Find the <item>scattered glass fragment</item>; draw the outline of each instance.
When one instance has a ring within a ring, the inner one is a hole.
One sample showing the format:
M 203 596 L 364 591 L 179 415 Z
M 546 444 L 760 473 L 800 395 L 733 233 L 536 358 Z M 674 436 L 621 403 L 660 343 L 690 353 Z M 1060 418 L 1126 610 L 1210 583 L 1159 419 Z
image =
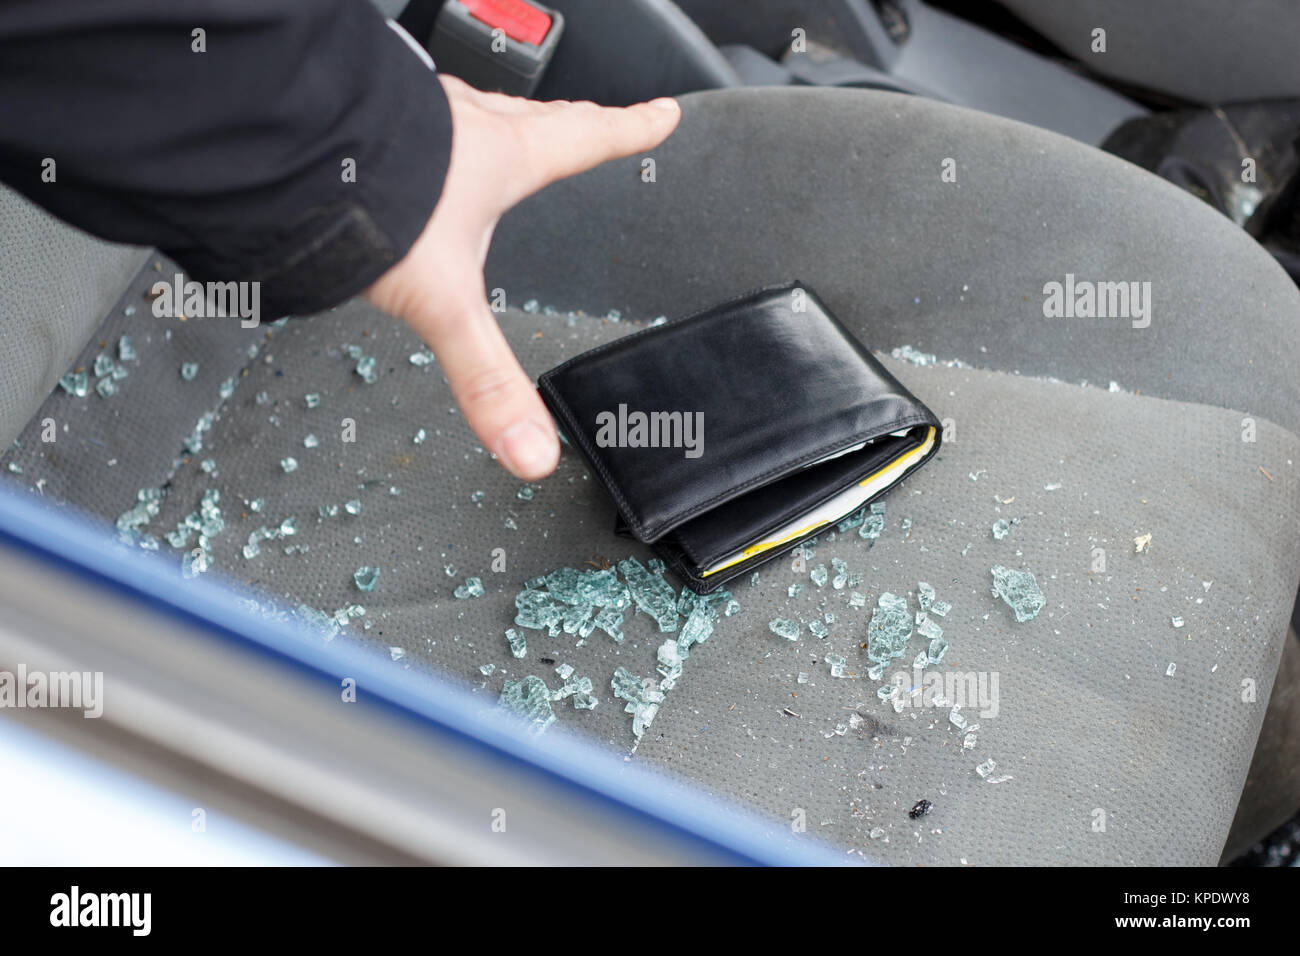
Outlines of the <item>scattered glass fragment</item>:
M 352 499 L 344 503 L 343 509 L 348 515 L 355 516 L 361 515 L 362 507 L 361 499 Z
M 625 667 L 619 666 L 611 679 L 611 689 L 615 697 L 626 701 L 625 712 L 633 715 L 633 732 L 638 742 L 655 717 L 664 699 L 664 693 L 657 688 L 653 680 L 633 676 Z
M 991 757 L 984 762 L 978 765 L 975 769 L 981 778 L 986 779 L 996 770 L 996 763 Z
M 496 670 L 496 663 L 488 663 L 480 666 L 479 670 L 482 675 L 489 678 Z
M 878 681 L 883 677 L 884 667 L 886 665 L 879 663 L 874 663 L 868 668 L 867 675 L 870 680 L 874 681 Z
M 809 629 L 812 634 L 821 639 L 826 639 L 829 635 L 829 630 L 825 624 L 815 619 L 809 622 Z
M 374 566 L 362 566 L 355 571 L 353 577 L 356 587 L 363 592 L 369 592 L 373 590 L 381 573 L 381 568 Z
M 1152 539 L 1152 534 L 1147 533 L 1138 536 L 1134 538 L 1135 553 L 1142 553 L 1147 550 Z
M 835 678 L 844 678 L 848 676 L 846 669 L 847 662 L 845 658 L 841 656 L 833 654 L 829 654 L 824 659 L 829 666 L 830 675 Z
M 1010 523 L 1005 519 L 998 519 L 992 526 L 992 534 L 995 540 L 1003 540 L 1008 535 L 1010 528 Z
M 405 651 L 403 648 L 394 646 L 389 646 L 390 656 L 393 661 L 400 661 L 405 655 Z
M 60 378 L 59 385 L 67 393 L 80 398 L 86 397 L 89 391 L 89 377 L 85 371 L 75 371 L 66 374 Z
M 750 586 L 753 588 L 757 588 L 759 586 L 760 578 L 760 572 L 756 571 L 751 575 L 750 582 Z
M 505 633 L 512 655 L 519 660 L 523 658 L 527 655 L 526 637 L 522 634 L 513 628 L 508 628 Z
M 521 680 L 505 682 L 498 704 L 504 710 L 526 721 L 530 733 L 541 734 L 556 720 L 551 701 L 551 692 L 543 680 L 533 675 L 528 675 Z
M 992 594 L 1001 598 L 1014 611 L 1017 622 L 1023 623 L 1033 619 L 1046 604 L 1045 598 L 1038 586 L 1035 577 L 1030 571 L 1014 570 L 996 564 L 991 570 L 993 578 Z
M 775 618 L 769 621 L 769 628 L 771 632 L 789 641 L 797 641 L 800 631 L 798 624 L 787 619 Z
M 789 597 L 797 597 L 802 593 L 803 585 L 797 581 L 789 585 L 787 589 L 787 593 Z
M 458 599 L 463 599 L 476 598 L 481 596 L 485 593 L 481 579 L 477 577 L 468 577 L 463 584 L 454 589 L 454 596 Z
M 1180 616 L 1172 616 L 1171 621 L 1172 627 L 1177 628 L 1175 629 L 1184 627 L 1185 623 L 1184 619 Z
M 1165 676 L 1170 677 L 1175 676 L 1176 672 L 1177 666 L 1176 662 L 1170 662 L 1166 669 Z
M 127 336 L 123 335 L 118 339 L 117 350 L 119 361 L 133 361 L 138 359 L 138 355 L 134 347 L 132 340 Z
M 575 671 L 575 668 L 571 665 L 562 663 L 556 666 L 555 671 L 563 681 L 567 681 Z
M 941 636 L 931 639 L 927 652 L 928 662 L 932 666 L 940 663 L 948 648 L 949 644 L 947 640 Z
M 879 663 L 886 663 L 891 659 L 901 657 L 913 629 L 913 623 L 909 612 L 906 598 L 886 592 L 880 595 L 868 626 L 867 639 L 867 655 L 870 660 Z
M 965 731 L 968 726 L 968 719 L 961 711 L 960 705 L 954 704 L 949 713 L 949 721 L 958 731 Z
M 950 603 L 940 599 L 933 602 L 929 609 L 929 613 L 933 614 L 940 617 L 946 617 L 952 607 Z
M 419 428 L 412 439 L 413 444 L 420 445 L 427 439 L 427 433 L 425 429 Z
M 310 433 L 304 437 L 303 442 L 304 447 L 310 449 L 318 447 L 320 443 L 318 437 L 314 434 Z
M 481 503 L 485 498 L 485 492 L 481 490 L 477 490 L 471 493 L 470 498 L 471 502 L 477 504 Z
M 426 349 L 422 349 L 409 355 L 409 361 L 411 365 L 419 367 L 426 366 L 432 364 L 435 360 L 434 354 Z
M 730 617 L 737 613 L 741 610 L 741 606 L 736 600 L 728 600 L 724 608 L 724 616 Z
M 805 672 L 799 672 L 797 676 L 797 683 L 802 685 L 808 683 L 809 679 L 809 675 Z
M 187 362 L 180 365 L 180 376 L 185 381 L 191 381 L 196 377 L 199 370 L 199 363 Z
M 921 619 L 918 623 L 917 630 L 921 637 L 931 641 L 943 638 L 943 629 L 927 616 L 918 614 Z
M 850 593 L 849 600 L 849 604 L 854 607 L 864 607 L 866 603 L 866 596 L 860 592 L 854 591 Z
M 255 403 L 260 406 L 265 405 L 269 402 L 269 394 L 265 391 L 260 391 L 255 394 Z
M 309 409 L 316 409 L 321 403 L 321 396 L 317 393 L 309 393 L 304 396 L 305 407 Z
M 288 456 L 280 460 L 280 465 L 284 473 L 288 474 L 294 472 L 298 467 L 298 462 L 294 457 Z
M 858 533 L 861 538 L 871 540 L 875 540 L 879 538 L 884 529 L 884 517 L 883 513 L 873 511 L 865 516 L 864 521 L 858 529 Z
M 922 611 L 928 611 L 934 601 L 936 596 L 936 592 L 933 586 L 923 581 L 918 583 L 917 592 L 918 602 L 919 606 Z
M 618 562 L 617 568 L 624 576 L 629 591 L 639 610 L 648 614 L 657 621 L 661 632 L 671 632 L 677 629 L 676 595 L 673 589 L 662 576 L 650 572 L 633 556 Z
M 376 370 L 376 359 L 372 356 L 362 355 L 356 360 L 355 373 L 367 384 L 373 384 L 377 381 L 378 377 Z
M 967 732 L 963 738 L 962 746 L 964 750 L 970 750 L 974 749 L 977 743 L 977 737 L 975 733 Z
M 1044 483 L 1043 489 L 1047 492 L 1052 492 L 1058 490 L 1062 487 L 1062 484 L 1058 482 Z
M 95 389 L 101 398 L 109 398 L 118 393 L 118 386 L 111 376 L 100 379 L 97 383 Z
M 828 573 L 825 565 L 819 565 L 811 570 L 810 577 L 814 584 L 819 588 L 824 587 L 828 580 Z
M 532 501 L 535 496 L 535 489 L 530 485 L 524 485 L 517 490 L 516 497 L 521 500 L 528 501 Z

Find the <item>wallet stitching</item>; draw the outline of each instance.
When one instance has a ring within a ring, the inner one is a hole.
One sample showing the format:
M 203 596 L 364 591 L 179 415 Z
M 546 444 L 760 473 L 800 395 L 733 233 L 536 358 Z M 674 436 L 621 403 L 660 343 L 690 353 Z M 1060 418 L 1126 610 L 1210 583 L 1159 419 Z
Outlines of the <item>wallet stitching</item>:
M 539 387 L 554 402 L 573 435 L 640 540 L 647 541 L 651 533 L 644 522 L 635 515 L 630 504 L 583 433 L 571 408 L 552 383 L 553 378 L 579 361 L 584 361 L 650 333 L 659 331 L 663 326 L 655 326 L 621 338 L 575 357 L 539 377 Z M 791 462 L 783 463 L 735 487 L 726 489 L 682 512 L 673 512 L 655 525 L 661 535 L 675 526 L 708 509 L 724 498 L 737 497 L 746 490 L 769 480 L 772 476 L 823 456 L 845 442 L 839 438 Z M 785 283 L 755 289 L 666 324 L 675 325 L 709 317 L 753 297 L 797 287 L 801 284 L 798 279 Z M 933 414 L 916 413 L 895 420 L 891 425 L 880 428 L 875 434 L 884 434 L 917 424 L 937 424 Z

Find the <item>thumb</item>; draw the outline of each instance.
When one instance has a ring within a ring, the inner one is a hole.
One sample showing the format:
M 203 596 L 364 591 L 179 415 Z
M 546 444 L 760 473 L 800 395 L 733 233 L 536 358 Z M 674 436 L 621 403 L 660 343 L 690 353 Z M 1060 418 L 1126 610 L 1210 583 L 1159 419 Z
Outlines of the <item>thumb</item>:
M 413 324 L 435 353 L 470 428 L 511 473 L 524 480 L 539 480 L 553 471 L 559 459 L 559 446 L 553 422 L 530 380 L 517 361 L 484 298 L 478 296 L 459 307 L 445 312 L 435 321 Z

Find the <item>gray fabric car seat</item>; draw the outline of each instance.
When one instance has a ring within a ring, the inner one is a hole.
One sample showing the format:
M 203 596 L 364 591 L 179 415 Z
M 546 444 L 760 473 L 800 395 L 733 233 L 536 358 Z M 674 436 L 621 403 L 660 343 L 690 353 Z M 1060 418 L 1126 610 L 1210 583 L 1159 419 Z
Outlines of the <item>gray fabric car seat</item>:
M 0 447 L 12 441 L 59 379 L 147 257 L 148 250 L 102 242 L 54 218 L 12 190 L 0 184 L 0 259 L 4 264 L 4 282 L 0 284 L 0 414 Z
M 1001 0 L 1002 4 L 1087 67 L 1101 75 L 1196 102 L 1213 103 L 1300 96 L 1300 58 L 1296 54 L 1296 39 L 1300 34 L 1300 6 L 1292 0 L 1235 0 L 1231 4 L 1210 0 L 1054 0 Z M 1093 29 L 1106 29 L 1106 52 L 1092 53 Z
M 1176 188 L 1119 160 L 1042 130 L 917 98 L 859 91 L 798 89 L 710 92 L 684 97 L 682 127 L 654 154 L 653 182 L 638 156 L 548 188 L 503 219 L 489 258 L 487 284 L 507 297 L 501 325 L 531 375 L 663 315 L 679 315 L 754 286 L 797 275 L 811 287 L 951 429 L 940 456 L 887 496 L 886 530 L 874 544 L 853 533 L 822 536 L 810 566 L 839 559 L 861 576 L 867 607 L 781 560 L 732 590 L 742 608 L 697 649 L 633 756 L 867 857 L 895 863 L 1217 863 L 1270 694 L 1299 574 L 1300 295 L 1275 263 L 1227 220 Z M 101 334 L 132 334 L 141 358 L 114 399 L 53 394 L 41 412 L 73 425 L 54 447 L 27 440 L 7 457 L 22 473 L 3 476 L 111 520 L 134 504 L 139 487 L 167 487 L 160 514 L 141 530 L 159 536 L 175 527 L 209 489 L 219 490 L 228 527 L 212 541 L 214 572 L 275 598 L 329 611 L 361 601 L 367 614 L 338 637 L 393 649 L 394 667 L 436 668 L 476 689 L 489 707 L 507 680 L 533 673 L 555 688 L 561 663 L 592 679 L 600 704 L 591 712 L 560 706 L 557 733 L 580 733 L 626 753 L 633 749 L 630 719 L 608 689 L 615 667 L 653 677 L 662 636 L 645 615 L 628 616 L 624 643 L 527 632 L 528 653 L 516 660 L 505 645 L 517 591 L 536 574 L 649 552 L 612 534 L 613 509 L 579 457 L 567 450 L 556 474 L 523 497 L 462 424 L 438 368 L 408 361 L 420 345 L 405 327 L 359 302 L 273 330 L 115 315 Z M 924 579 L 954 606 L 942 625 L 952 647 L 936 672 L 999 685 L 996 716 L 966 710 L 980 728 L 970 750 L 944 710 L 890 707 L 879 701 L 859 647 L 877 596 L 912 593 Z M 1152 282 L 1152 321 L 1043 318 L 1044 284 L 1065 277 Z M 1036 620 L 1019 624 L 989 591 L 993 564 L 1032 570 L 1048 601 Z M 292 516 L 298 533 L 244 557 L 248 534 Z M 180 443 L 203 414 L 215 414 L 199 452 L 176 459 Z M 344 346 L 359 344 L 377 359 L 378 381 L 366 385 Z M 905 344 L 963 364 L 915 365 L 887 354 Z M 374 592 L 357 593 L 351 573 L 366 563 L 384 568 Z M 767 625 L 776 616 L 801 623 L 799 641 L 779 639 Z M 483 597 L 453 596 L 468 575 L 483 579 Z M 183 383 L 175 368 L 198 355 L 200 377 Z M 826 657 L 845 656 L 850 677 L 831 677 Z M 1000 542 L 989 531 L 997 519 L 1018 519 Z M 339 441 L 342 419 L 355 421 L 357 442 Z M 807 626 L 833 612 L 825 640 Z M 361 515 L 328 511 L 355 498 Z M 957 181 L 944 181 L 945 158 L 956 160 Z M 149 275 L 127 292 L 137 302 Z

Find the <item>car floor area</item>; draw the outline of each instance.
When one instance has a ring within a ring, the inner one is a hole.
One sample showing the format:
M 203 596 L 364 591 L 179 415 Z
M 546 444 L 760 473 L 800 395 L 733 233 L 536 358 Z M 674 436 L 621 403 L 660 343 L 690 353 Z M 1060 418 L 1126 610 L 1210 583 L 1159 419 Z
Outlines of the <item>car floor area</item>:
M 556 669 L 591 679 L 595 709 L 576 709 L 571 696 L 552 703 L 558 720 L 543 736 L 578 733 L 869 859 L 898 864 L 1217 863 L 1269 696 L 1291 605 L 1261 598 L 1293 586 L 1300 541 L 1268 531 L 1300 515 L 1300 442 L 1262 419 L 1257 442 L 1241 446 L 1239 412 L 942 363 L 918 365 L 887 354 L 901 342 L 870 342 L 860 316 L 840 316 L 952 430 L 936 460 L 886 495 L 883 532 L 874 540 L 851 528 L 821 535 L 801 567 L 788 555 L 731 584 L 738 611 L 718 617 L 640 739 L 610 685 L 617 668 L 654 680 L 664 634 L 649 615 L 627 611 L 621 644 L 599 629 L 586 636 L 520 628 L 528 649 L 517 659 L 506 638 L 524 582 L 564 567 L 590 570 L 649 550 L 613 533 L 614 509 L 578 454 L 566 447 L 556 474 L 526 489 L 497 466 L 464 425 L 437 365 L 411 363 L 423 347 L 404 326 L 357 301 L 312 318 L 246 331 L 233 321 L 155 318 L 145 291 L 171 267 L 146 268 L 76 363 L 90 369 L 101 352 L 127 371 L 115 395 L 53 393 L 0 465 L 3 477 L 52 503 L 81 509 L 110 525 L 156 492 L 160 504 L 120 523 L 156 544 L 160 561 L 194 561 L 195 537 L 166 538 L 207 498 L 225 527 L 209 536 L 208 571 L 247 589 L 263 613 L 304 605 L 327 614 L 360 605 L 332 640 L 375 644 L 400 668 L 432 669 L 472 688 L 492 707 L 507 681 L 535 674 L 554 692 L 566 682 Z M 531 302 L 498 317 L 529 374 L 644 326 L 654 314 L 610 318 L 606 302 L 574 315 Z M 904 656 L 873 681 L 862 646 L 877 598 L 890 591 L 917 613 L 922 580 L 953 608 L 939 622 L 950 646 L 941 663 L 913 672 L 911 659 L 928 644 L 914 633 Z M 1035 619 L 1022 623 L 991 590 L 993 566 L 1032 571 L 1047 602 Z M 912 693 L 924 673 L 961 707 L 958 717 Z M 360 591 L 353 574 L 365 566 L 381 569 L 373 591 Z M 901 707 L 876 693 L 899 673 Z M 768 627 L 778 617 L 799 625 L 794 641 Z M 357 354 L 375 359 L 373 375 L 359 375 Z M 123 334 L 138 357 L 117 360 Z

